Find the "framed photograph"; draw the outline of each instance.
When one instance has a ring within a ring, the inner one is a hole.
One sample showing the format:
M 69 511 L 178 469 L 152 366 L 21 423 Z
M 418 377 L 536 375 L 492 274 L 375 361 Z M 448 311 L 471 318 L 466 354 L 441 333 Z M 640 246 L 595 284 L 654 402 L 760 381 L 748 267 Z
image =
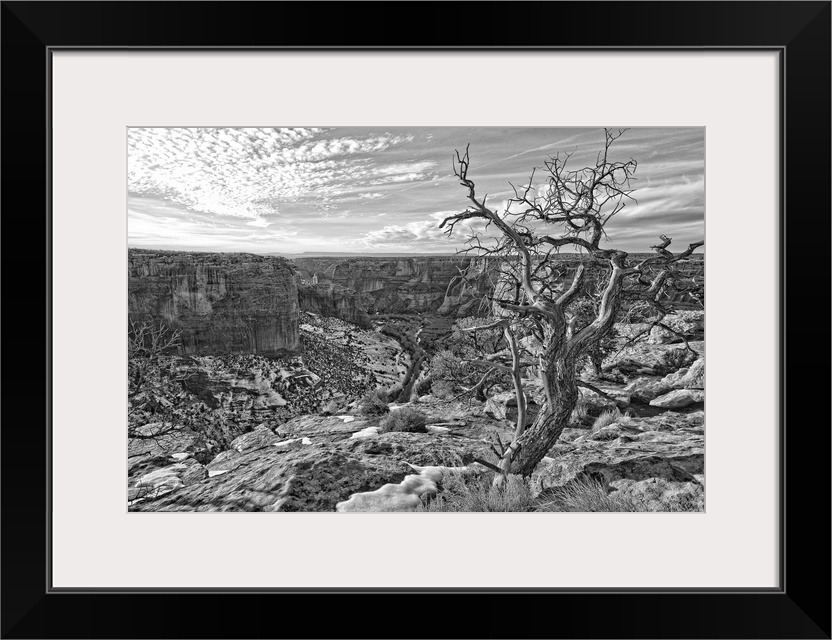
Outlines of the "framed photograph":
M 378 628 L 362 619 L 383 597 L 394 606 L 477 605 L 435 635 L 594 637 L 830 637 L 830 432 L 808 398 L 828 398 L 828 380 L 805 354 L 829 352 L 814 308 L 828 291 L 830 192 L 830 3 L 401 3 L 400 29 L 370 3 L 3 3 L 5 297 L 3 475 L 2 637 L 245 637 L 286 634 L 272 616 L 239 614 L 237 607 L 315 614 L 303 637 L 400 637 L 412 631 Z M 557 616 L 522 615 L 539 607 Z

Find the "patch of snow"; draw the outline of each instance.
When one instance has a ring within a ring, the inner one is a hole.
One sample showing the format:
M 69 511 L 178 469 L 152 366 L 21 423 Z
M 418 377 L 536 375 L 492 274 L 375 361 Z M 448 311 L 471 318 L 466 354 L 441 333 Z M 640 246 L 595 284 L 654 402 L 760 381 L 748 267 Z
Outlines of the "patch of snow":
M 224 474 L 229 472 L 229 469 L 209 469 L 208 472 L 208 478 Z
M 353 494 L 348 500 L 340 502 L 336 505 L 336 512 L 370 512 L 415 511 L 422 503 L 422 497 L 427 494 L 435 494 L 437 490 L 437 484 L 446 473 L 466 473 L 471 467 L 418 466 L 405 462 L 416 474 L 407 475 L 399 484 L 387 484 L 374 491 Z
M 177 461 L 181 461 L 186 459 L 190 457 L 190 453 L 183 452 L 181 453 L 175 453 L 170 456 Z
M 308 437 L 304 437 L 301 442 L 302 442 L 303 445 L 311 445 L 312 443 L 312 442 Z
M 273 443 L 272 447 L 273 446 L 278 447 L 282 447 L 287 446 L 298 441 L 300 439 L 292 439 L 288 440 L 285 440 Z
M 441 434 L 447 434 L 450 430 L 449 428 L 435 425 L 426 425 L 426 430 L 427 428 L 428 433 Z
M 378 435 L 379 431 L 379 427 L 371 426 L 372 427 L 367 427 L 359 431 L 355 432 L 351 435 L 351 439 L 358 439 L 370 437 Z
M 340 416 L 335 416 L 341 419 L 344 423 L 348 423 L 353 421 L 355 420 L 355 416 L 347 415 L 338 415 Z

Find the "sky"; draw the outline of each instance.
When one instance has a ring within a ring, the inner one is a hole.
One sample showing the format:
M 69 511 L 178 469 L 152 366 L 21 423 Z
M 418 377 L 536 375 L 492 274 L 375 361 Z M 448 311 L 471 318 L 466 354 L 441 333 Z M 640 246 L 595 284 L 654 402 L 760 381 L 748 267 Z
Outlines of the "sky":
M 511 185 L 527 186 L 531 170 L 558 153 L 573 153 L 568 165 L 574 169 L 593 164 L 605 141 L 602 128 L 462 128 L 458 127 L 354 128 L 128 128 L 128 245 L 134 247 L 177 250 L 295 254 L 306 252 L 397 253 L 450 254 L 463 247 L 469 234 L 482 230 L 476 222 L 460 227 L 449 237 L 438 225 L 444 217 L 467 209 L 466 191 L 452 174 L 453 151 L 470 145 L 469 178 L 475 182 L 478 195 L 488 194 L 487 206 L 503 210 L 513 193 Z M 639 163 L 632 184 L 634 198 L 605 227 L 610 240 L 601 246 L 646 253 L 662 233 L 673 238 L 672 250 L 704 238 L 704 127 L 689 128 L 630 128 L 612 145 L 610 160 L 634 159 Z M 543 185 L 539 169 L 533 186 Z

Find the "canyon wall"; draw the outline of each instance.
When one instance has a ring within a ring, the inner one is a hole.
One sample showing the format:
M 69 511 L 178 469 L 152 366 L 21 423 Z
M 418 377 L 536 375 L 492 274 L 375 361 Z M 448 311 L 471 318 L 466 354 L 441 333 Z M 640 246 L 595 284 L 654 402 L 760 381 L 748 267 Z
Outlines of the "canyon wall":
M 469 304 L 478 292 L 483 292 L 488 279 L 481 277 L 472 277 L 468 283 L 459 278 L 461 270 L 469 266 L 471 259 L 452 256 L 420 256 L 393 258 L 295 258 L 294 263 L 304 281 L 313 285 L 332 284 L 341 286 L 355 291 L 361 305 L 369 314 L 441 312 L 448 314 L 456 314 L 460 308 Z M 484 273 L 487 269 L 487 263 L 480 261 L 482 266 L 477 265 Z M 472 312 L 469 307 L 462 315 Z
M 498 278 L 498 262 L 482 258 L 469 258 L 454 256 L 420 256 L 395 258 L 370 257 L 366 258 L 339 258 L 335 257 L 295 258 L 294 263 L 303 281 L 313 286 L 334 285 L 354 290 L 359 304 L 371 316 L 375 314 L 436 312 L 440 314 L 459 317 L 489 312 L 481 304 L 483 297 L 491 293 Z M 570 286 L 574 273 L 583 258 L 573 254 L 561 254 L 552 258 L 563 264 L 562 275 L 551 282 L 554 291 Z M 680 263 L 676 268 L 683 279 L 694 278 L 699 282 L 704 278 L 704 255 L 695 253 L 691 260 Z M 665 296 L 664 300 L 680 308 L 701 308 L 701 304 L 689 295 L 674 292 Z M 590 264 L 590 280 L 606 278 L 607 270 Z M 633 264 L 653 254 L 631 254 Z
M 327 317 L 336 317 L 364 328 L 370 328 L 370 323 L 368 313 L 362 305 L 358 295 L 354 291 L 332 283 L 309 284 L 303 283 L 298 288 L 299 309 Z
M 342 319 L 366 328 L 375 314 L 434 313 L 454 317 L 488 314 L 488 304 L 481 301 L 494 290 L 499 262 L 450 256 L 429 256 L 390 258 L 297 258 L 292 262 L 283 258 L 249 254 L 180 252 L 130 249 L 128 253 L 129 273 L 128 311 L 131 319 L 164 322 L 181 332 L 182 352 L 192 354 L 217 354 L 226 353 L 276 355 L 299 350 L 299 310 Z M 704 256 L 700 254 L 676 267 L 682 280 L 704 278 Z M 555 292 L 569 285 L 580 258 L 574 255 L 560 255 L 564 273 L 551 284 Z M 700 302 L 687 294 L 673 294 L 665 300 L 680 309 L 702 309 Z M 605 270 L 593 266 L 589 280 L 605 277 Z M 633 254 L 634 263 L 642 256 Z
M 161 322 L 181 331 L 182 352 L 192 354 L 210 354 L 229 353 L 275 355 L 298 350 L 300 346 L 298 323 L 299 306 L 296 274 L 290 262 L 282 258 L 238 253 L 207 253 L 129 249 L 128 313 L 131 320 Z

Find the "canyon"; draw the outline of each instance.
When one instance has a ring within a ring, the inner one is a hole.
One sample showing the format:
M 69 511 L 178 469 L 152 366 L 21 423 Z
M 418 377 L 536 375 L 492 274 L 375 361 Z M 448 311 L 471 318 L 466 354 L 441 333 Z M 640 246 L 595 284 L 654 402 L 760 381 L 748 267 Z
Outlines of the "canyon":
M 500 281 L 497 263 L 449 256 L 284 258 L 275 256 L 129 249 L 129 321 L 179 331 L 180 343 L 148 364 L 149 378 L 127 375 L 136 390 L 128 399 L 128 507 L 130 511 L 360 511 L 433 510 L 439 495 L 450 496 L 457 474 L 471 474 L 476 485 L 497 443 L 510 442 L 517 415 L 515 392 L 498 381 L 485 398 L 466 397 L 434 371 L 432 359 L 453 346 L 457 320 L 486 312 L 480 305 Z M 568 426 L 525 485 L 535 505 L 511 510 L 571 510 L 702 511 L 704 507 L 704 312 L 700 301 L 683 293 L 670 299 L 675 310 L 658 327 L 641 317 L 621 321 L 600 372 L 584 368 L 579 400 Z M 589 481 L 618 506 L 566 508 L 561 492 L 579 490 Z M 385 431 L 384 420 L 400 411 L 422 413 L 425 429 L 409 432 Z M 545 399 L 531 366 L 522 382 L 532 418 Z M 553 291 L 568 286 L 581 258 L 563 255 L 561 275 L 551 278 Z M 688 281 L 704 277 L 704 260 L 698 256 L 677 267 L 675 277 Z M 381 414 L 367 410 L 367 398 L 381 397 Z M 131 372 L 142 371 L 140 363 L 131 361 Z M 591 279 L 603 278 L 604 271 L 596 269 Z
M 488 282 L 488 271 L 495 269 L 485 260 L 473 260 L 473 268 L 467 279 L 460 276 L 472 265 L 472 259 L 453 256 L 422 256 L 402 258 L 373 257 L 363 258 L 297 258 L 293 260 L 302 279 L 314 286 L 331 285 L 354 291 L 359 303 L 369 314 L 382 313 L 418 313 L 435 312 L 464 315 L 470 311 L 467 307 L 478 293 L 485 293 Z
M 499 275 L 497 262 L 486 258 L 468 258 L 456 256 L 382 257 L 341 257 L 287 258 L 247 254 L 141 250 L 131 248 L 128 252 L 129 278 L 128 314 L 132 321 L 163 322 L 181 332 L 182 352 L 189 354 L 244 354 L 277 355 L 300 350 L 298 327 L 299 311 L 337 318 L 368 329 L 373 318 L 393 314 L 436 314 L 455 318 L 482 314 L 481 300 L 493 290 Z M 678 267 L 681 277 L 697 279 L 704 278 L 704 257 L 699 254 Z M 581 259 L 578 255 L 565 255 L 560 258 L 564 265 L 563 273 L 552 285 L 559 289 L 569 283 Z M 676 294 L 670 301 L 679 309 L 702 309 L 701 303 L 686 294 Z

